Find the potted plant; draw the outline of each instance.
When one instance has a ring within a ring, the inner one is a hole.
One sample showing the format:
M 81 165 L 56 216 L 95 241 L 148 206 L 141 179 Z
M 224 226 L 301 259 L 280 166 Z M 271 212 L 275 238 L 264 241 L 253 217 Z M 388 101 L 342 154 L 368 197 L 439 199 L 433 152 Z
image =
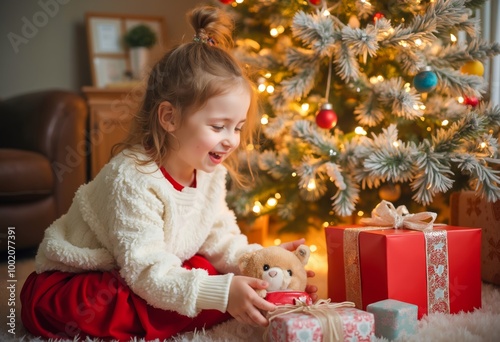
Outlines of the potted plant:
M 144 24 L 140 24 L 133 27 L 125 34 L 124 39 L 125 44 L 128 46 L 130 54 L 131 71 L 133 79 L 139 79 L 143 77 L 145 73 L 148 62 L 149 53 L 149 49 L 154 46 L 157 40 L 156 33 L 148 26 Z

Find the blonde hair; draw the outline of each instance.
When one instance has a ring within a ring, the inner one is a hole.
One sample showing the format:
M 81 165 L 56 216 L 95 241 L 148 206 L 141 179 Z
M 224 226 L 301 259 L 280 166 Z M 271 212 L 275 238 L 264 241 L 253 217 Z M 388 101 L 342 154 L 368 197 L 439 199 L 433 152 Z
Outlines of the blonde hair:
M 238 151 L 246 151 L 248 146 L 252 144 L 257 126 L 258 103 L 256 90 L 245 70 L 232 56 L 229 51 L 233 46 L 232 34 L 234 26 L 230 17 L 224 12 L 214 7 L 202 6 L 194 9 L 188 15 L 190 23 L 196 33 L 194 40 L 175 47 L 164 55 L 151 70 L 141 107 L 133 118 L 127 138 L 121 143 L 113 147 L 113 156 L 126 149 L 134 150 L 141 146 L 147 147 L 148 160 L 136 160 L 141 165 L 153 162 L 160 163 L 171 150 L 173 142 L 172 137 L 160 125 L 157 114 L 160 103 L 168 100 L 175 109 L 174 120 L 182 124 L 186 115 L 204 106 L 210 98 L 226 93 L 237 86 L 242 85 L 246 87 L 251 95 L 251 103 L 247 113 L 246 123 L 242 128 L 240 146 L 223 162 L 234 182 L 241 186 L 247 186 L 250 182 L 238 174 Z

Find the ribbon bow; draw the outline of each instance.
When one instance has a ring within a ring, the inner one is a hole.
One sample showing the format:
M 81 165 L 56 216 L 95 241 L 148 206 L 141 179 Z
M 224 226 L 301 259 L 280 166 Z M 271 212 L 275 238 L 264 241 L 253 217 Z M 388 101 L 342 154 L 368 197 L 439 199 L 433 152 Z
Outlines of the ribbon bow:
M 346 307 L 353 307 L 356 305 L 352 302 L 331 303 L 329 299 L 321 299 L 312 304 L 308 304 L 300 300 L 296 300 L 294 304 L 288 304 L 280 305 L 273 311 L 268 313 L 269 327 L 272 320 L 280 316 L 291 313 L 303 313 L 310 314 L 319 320 L 323 335 L 323 341 L 342 341 L 343 339 L 342 321 L 339 314 L 334 309 Z M 266 330 L 263 337 L 267 341 L 268 328 Z M 337 328 L 341 328 L 339 332 Z
M 396 209 L 393 204 L 384 200 L 373 209 L 371 218 L 365 218 L 360 221 L 363 225 L 368 225 L 399 228 L 403 228 L 422 231 L 432 229 L 435 220 L 438 214 L 431 212 L 423 212 L 411 215 L 405 206 L 398 206 Z

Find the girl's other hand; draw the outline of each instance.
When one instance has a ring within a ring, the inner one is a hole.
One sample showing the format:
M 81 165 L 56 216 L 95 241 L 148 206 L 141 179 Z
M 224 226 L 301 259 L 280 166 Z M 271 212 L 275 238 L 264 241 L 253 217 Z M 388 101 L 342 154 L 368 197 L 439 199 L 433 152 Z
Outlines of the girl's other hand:
M 295 251 L 301 244 L 305 244 L 305 238 L 302 238 L 300 239 L 288 242 L 282 243 L 280 246 L 290 251 Z
M 305 240 L 306 239 L 302 238 L 300 239 L 284 243 L 280 245 L 280 246 L 290 251 L 295 251 L 301 244 L 305 244 Z M 310 284 L 309 283 L 306 287 L 305 291 L 310 295 L 314 303 L 318 298 L 317 292 L 318 290 L 317 286 Z M 307 270 L 307 277 L 312 279 L 315 275 L 314 271 L 310 270 Z
M 229 291 L 229 296 L 228 300 L 227 311 L 239 322 L 253 325 L 268 326 L 268 321 L 264 316 L 261 311 L 271 311 L 275 309 L 275 305 L 260 297 L 256 292 L 256 290 L 265 289 L 268 287 L 268 283 L 262 280 L 255 278 L 235 275 L 232 280 Z

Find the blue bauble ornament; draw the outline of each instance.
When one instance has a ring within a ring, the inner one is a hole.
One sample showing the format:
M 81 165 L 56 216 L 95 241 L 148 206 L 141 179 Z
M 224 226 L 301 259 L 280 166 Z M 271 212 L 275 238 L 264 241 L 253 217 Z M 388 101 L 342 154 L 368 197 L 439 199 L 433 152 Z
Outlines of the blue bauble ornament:
M 428 66 L 424 71 L 419 72 L 414 78 L 413 82 L 414 86 L 417 90 L 418 91 L 423 93 L 428 92 L 429 92 L 435 89 L 438 83 L 438 79 L 436 73 L 432 71 Z

